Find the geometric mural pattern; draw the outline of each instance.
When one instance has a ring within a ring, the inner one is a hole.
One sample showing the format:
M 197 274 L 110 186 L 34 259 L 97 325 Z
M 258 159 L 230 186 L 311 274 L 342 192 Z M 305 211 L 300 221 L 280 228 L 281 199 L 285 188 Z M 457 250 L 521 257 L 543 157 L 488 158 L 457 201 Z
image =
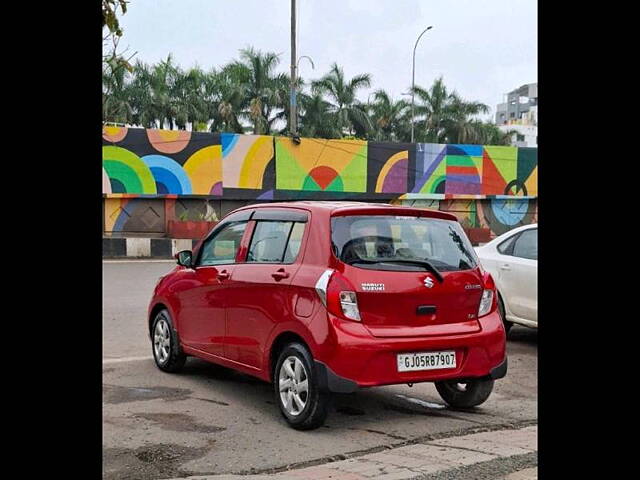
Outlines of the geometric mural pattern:
M 103 194 L 110 195 L 198 196 L 269 200 L 289 198 L 292 192 L 308 192 L 307 198 L 410 198 L 453 198 L 463 195 L 478 198 L 497 196 L 537 197 L 537 149 L 507 146 L 413 143 L 369 142 L 361 140 L 346 140 L 303 138 L 296 144 L 288 137 L 160 130 L 119 127 L 103 127 Z
M 277 137 L 275 141 L 276 147 L 276 189 L 293 190 L 336 192 L 366 192 L 367 180 L 367 142 L 360 140 L 332 140 L 309 138 L 301 139 L 300 144 L 296 144 L 288 137 Z
M 272 136 L 234 134 L 222 133 L 221 138 L 222 149 L 223 183 L 224 187 L 247 189 L 262 190 L 265 183 L 265 175 L 269 171 L 269 167 L 275 158 L 274 153 L 273 140 Z
M 296 144 L 288 137 L 148 129 L 105 126 L 103 130 L 102 189 L 104 196 L 104 232 L 162 233 L 169 222 L 213 222 L 237 206 L 258 201 L 307 199 L 380 201 L 442 210 L 454 213 L 468 231 L 493 237 L 518 226 L 537 221 L 538 169 L 537 148 L 482 145 L 376 142 L 354 140 L 303 138 Z
M 455 215 L 472 240 L 474 235 L 479 235 L 480 241 L 485 242 L 514 228 L 533 223 L 537 223 L 538 219 L 537 199 L 512 197 L 513 198 L 457 199 L 418 199 L 414 200 L 402 199 L 390 200 L 393 204 L 446 211 Z
M 200 132 L 142 129 L 119 127 L 103 127 L 103 194 L 155 195 L 193 195 L 222 196 L 222 150 L 220 142 L 220 135 Z

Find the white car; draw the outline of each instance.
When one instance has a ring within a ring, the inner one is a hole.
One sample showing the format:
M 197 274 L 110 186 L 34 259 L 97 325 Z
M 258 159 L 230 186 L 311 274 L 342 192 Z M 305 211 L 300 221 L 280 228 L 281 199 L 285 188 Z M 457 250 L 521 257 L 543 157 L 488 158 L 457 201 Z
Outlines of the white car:
M 498 304 L 507 332 L 514 323 L 530 327 L 537 328 L 537 271 L 538 245 L 537 224 L 530 224 L 513 229 L 482 246 L 475 248 L 482 265 L 494 278 L 498 291 Z

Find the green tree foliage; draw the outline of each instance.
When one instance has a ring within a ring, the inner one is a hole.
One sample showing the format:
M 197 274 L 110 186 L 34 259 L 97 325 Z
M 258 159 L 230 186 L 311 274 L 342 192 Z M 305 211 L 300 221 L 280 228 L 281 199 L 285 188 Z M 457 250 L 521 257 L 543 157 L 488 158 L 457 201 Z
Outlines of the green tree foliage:
M 123 0 L 102 0 L 102 13 L 103 15 L 102 26 L 107 28 L 110 32 L 117 36 L 122 36 L 122 33 L 117 16 L 117 11 L 119 7 L 122 10 L 122 14 L 126 13 L 127 9 L 127 1 Z
M 102 0 L 103 56 L 102 72 L 103 76 L 103 120 L 125 123 L 130 122 L 132 117 L 131 99 L 126 90 L 126 72 L 130 72 L 134 69 L 129 62 L 135 54 L 126 59 L 123 52 L 118 52 L 118 45 L 123 33 L 118 19 L 119 9 L 123 15 L 127 10 L 127 0 Z
M 239 59 L 206 71 L 197 66 L 184 71 L 170 55 L 152 66 L 138 60 L 127 69 L 107 62 L 103 65 L 103 121 L 132 124 L 148 128 L 191 129 L 201 131 L 288 135 L 290 76 L 276 71 L 280 61 L 278 54 L 248 47 L 240 51 Z M 326 74 L 309 82 L 297 78 L 298 116 L 298 133 L 305 137 L 332 138 L 358 138 L 376 141 L 409 142 L 411 134 L 411 105 L 406 99 L 393 99 L 386 91 L 379 89 L 372 93 L 365 104 L 356 98 L 362 90 L 371 86 L 371 76 L 365 73 L 346 78 L 342 68 L 334 63 Z M 417 142 L 509 145 L 514 132 L 503 132 L 494 124 L 477 119 L 479 115 L 488 113 L 489 107 L 479 102 L 463 100 L 455 91 L 449 91 L 440 77 L 428 88 L 415 86 L 415 138 Z M 123 2 L 105 0 L 105 4 L 119 4 Z M 111 23 L 111 28 L 118 32 L 119 25 Z
M 338 129 L 341 134 L 365 133 L 371 130 L 371 122 L 366 112 L 366 106 L 356 99 L 357 91 L 371 86 L 371 74 L 359 74 L 349 80 L 345 79 L 343 71 L 335 62 L 328 73 L 318 80 L 312 82 L 312 92 L 326 95 Z
M 405 141 L 408 135 L 410 139 L 410 104 L 403 100 L 394 101 L 385 90 L 377 90 L 373 95 L 374 101 L 370 106 L 370 116 L 373 127 L 373 139 L 380 141 Z

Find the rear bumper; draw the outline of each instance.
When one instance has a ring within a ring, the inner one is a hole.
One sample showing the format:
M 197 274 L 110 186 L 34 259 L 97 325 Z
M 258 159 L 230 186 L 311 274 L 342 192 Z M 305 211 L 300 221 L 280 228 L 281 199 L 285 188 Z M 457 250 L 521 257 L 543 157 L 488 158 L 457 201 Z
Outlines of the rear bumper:
M 467 334 L 433 336 L 429 337 L 405 337 L 383 338 L 372 336 L 361 323 L 343 320 L 328 314 L 331 333 L 315 355 L 321 367 L 316 366 L 321 385 L 328 390 L 345 393 L 353 391 L 358 387 L 366 387 L 407 383 L 431 382 L 441 380 L 486 377 L 496 379 L 504 377 L 507 370 L 506 347 L 506 335 L 499 314 L 495 312 L 478 320 L 481 326 L 480 331 Z M 397 372 L 397 353 L 439 351 L 453 349 L 456 353 L 456 368 L 408 372 Z
M 353 381 L 337 375 L 333 370 L 322 362 L 316 360 L 315 363 L 316 376 L 319 388 L 323 391 L 328 391 L 336 393 L 351 393 L 358 389 L 358 384 Z
M 499 379 L 505 377 L 507 372 L 508 362 L 508 358 L 505 357 L 504 361 L 499 365 L 491 370 L 490 374 L 489 375 L 491 379 Z

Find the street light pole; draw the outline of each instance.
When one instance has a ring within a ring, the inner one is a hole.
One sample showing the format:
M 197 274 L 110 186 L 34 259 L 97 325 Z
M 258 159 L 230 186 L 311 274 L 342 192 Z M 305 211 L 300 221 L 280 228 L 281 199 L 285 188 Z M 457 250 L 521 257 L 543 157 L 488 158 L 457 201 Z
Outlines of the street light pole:
M 312 60 L 309 56 L 304 55 L 304 56 L 299 57 L 296 65 L 298 71 L 299 69 L 299 63 L 301 59 L 305 58 L 308 60 L 312 67 L 312 69 L 316 69 Z
M 290 133 L 292 137 L 297 137 L 297 114 L 296 91 L 296 71 L 297 65 L 296 42 L 296 0 L 291 0 L 291 81 L 290 104 Z
M 412 90 L 411 94 L 412 98 L 411 103 L 412 101 L 411 108 L 411 143 L 415 142 L 414 141 L 414 100 L 415 94 L 414 90 L 415 86 L 415 55 L 417 46 L 420 39 L 423 35 L 425 33 L 433 27 L 429 26 L 420 34 L 415 43 L 413 51 L 413 57 L 412 80 Z

